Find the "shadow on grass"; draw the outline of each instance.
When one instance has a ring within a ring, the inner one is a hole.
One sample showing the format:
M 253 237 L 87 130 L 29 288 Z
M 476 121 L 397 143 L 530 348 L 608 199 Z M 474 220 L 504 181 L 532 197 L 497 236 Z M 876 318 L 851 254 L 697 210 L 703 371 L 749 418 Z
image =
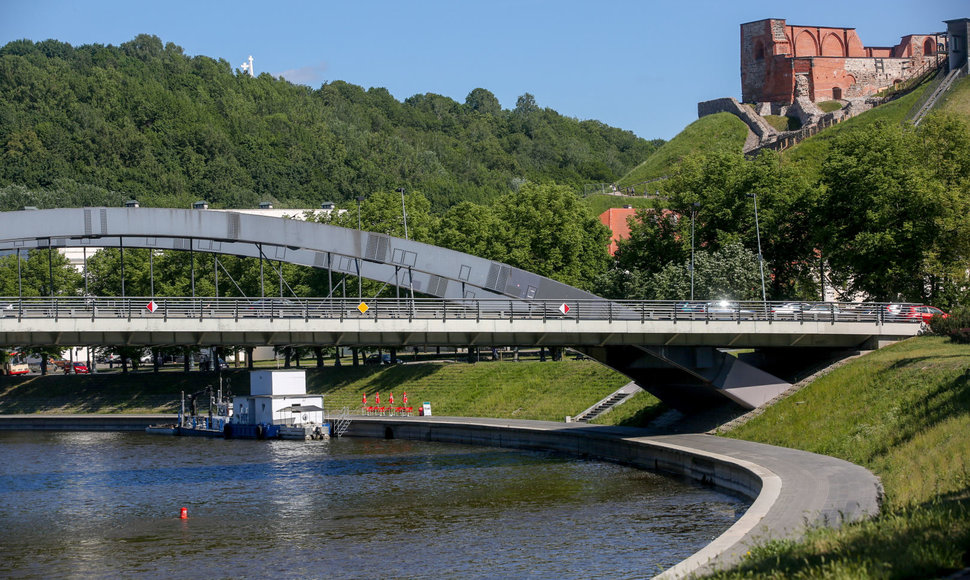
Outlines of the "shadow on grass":
M 891 370 L 896 370 L 905 368 L 926 361 L 938 361 L 955 358 L 960 359 L 966 359 L 966 355 L 960 354 L 953 354 L 951 355 L 937 355 L 905 358 L 898 360 L 887 368 Z
M 734 570 L 717 574 L 714 578 L 728 578 L 760 576 L 775 577 L 925 578 L 946 576 L 970 566 L 970 500 L 965 498 L 954 500 L 940 498 L 913 508 L 886 513 L 872 520 L 848 525 L 838 530 L 826 529 L 811 529 L 802 542 L 787 540 L 769 542 L 752 550 L 743 562 Z

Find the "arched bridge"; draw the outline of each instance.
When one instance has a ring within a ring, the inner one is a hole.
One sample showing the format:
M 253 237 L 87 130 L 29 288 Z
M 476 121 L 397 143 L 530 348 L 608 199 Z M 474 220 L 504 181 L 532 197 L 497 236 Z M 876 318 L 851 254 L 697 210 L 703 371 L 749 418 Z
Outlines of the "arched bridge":
M 534 345 L 573 347 L 633 378 L 640 386 L 674 406 L 688 411 L 729 399 L 747 408 L 759 406 L 791 385 L 723 351 L 748 347 L 775 354 L 800 349 L 799 360 L 812 350 L 870 347 L 916 334 L 921 326 L 912 320 L 889 318 L 885 305 L 813 305 L 793 309 L 765 302 L 726 304 L 609 301 L 552 280 L 501 263 L 390 236 L 301 221 L 204 210 L 85 208 L 0 213 L 0 249 L 116 246 L 212 252 L 292 262 L 375 279 L 434 297 L 409 299 L 268 298 L 240 299 L 218 297 L 0 298 L 0 345 L 268 345 L 465 346 Z

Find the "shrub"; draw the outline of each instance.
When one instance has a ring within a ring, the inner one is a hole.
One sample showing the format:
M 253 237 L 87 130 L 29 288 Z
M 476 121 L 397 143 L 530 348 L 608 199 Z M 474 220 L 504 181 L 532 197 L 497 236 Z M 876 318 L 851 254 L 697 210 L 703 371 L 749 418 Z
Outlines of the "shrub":
M 937 315 L 930 320 L 930 329 L 935 333 L 947 336 L 952 342 L 964 344 L 970 344 L 970 308 L 965 306 L 961 306 L 953 309 L 948 317 L 944 318 Z

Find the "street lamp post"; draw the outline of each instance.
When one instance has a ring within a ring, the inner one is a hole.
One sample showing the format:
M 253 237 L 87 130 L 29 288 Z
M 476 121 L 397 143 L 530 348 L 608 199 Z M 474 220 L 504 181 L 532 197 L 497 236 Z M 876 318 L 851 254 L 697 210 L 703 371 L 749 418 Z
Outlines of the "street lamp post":
M 356 262 L 358 282 L 358 299 L 362 299 L 362 279 L 360 273 L 360 261 L 359 257 L 354 261 Z M 361 203 L 365 198 L 364 196 L 360 195 L 356 197 L 357 205 L 357 210 L 358 232 L 362 231 L 361 230 Z
M 694 240 L 694 225 L 696 217 L 696 214 L 700 205 L 700 202 L 693 202 L 691 213 L 691 254 L 690 271 L 691 293 L 690 300 L 694 301 L 694 247 L 695 249 Z
M 762 290 L 763 302 L 766 302 L 766 297 L 765 282 L 763 264 L 763 258 L 760 239 L 760 229 L 758 217 L 757 193 L 745 194 L 754 199 L 754 208 L 756 224 L 756 232 L 758 248 L 758 256 Z
M 402 211 L 404 226 L 405 239 L 407 240 L 409 239 L 408 234 L 407 221 L 405 201 L 405 188 L 402 187 L 395 190 L 401 194 L 402 202 Z

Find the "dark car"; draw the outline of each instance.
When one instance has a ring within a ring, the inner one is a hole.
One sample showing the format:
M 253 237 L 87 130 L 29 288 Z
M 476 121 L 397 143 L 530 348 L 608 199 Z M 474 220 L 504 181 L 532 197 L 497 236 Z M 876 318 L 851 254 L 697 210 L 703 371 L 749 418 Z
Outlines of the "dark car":
M 381 365 L 400 364 L 404 361 L 400 359 L 394 359 L 393 363 L 390 354 L 371 354 L 364 361 L 364 365 Z

